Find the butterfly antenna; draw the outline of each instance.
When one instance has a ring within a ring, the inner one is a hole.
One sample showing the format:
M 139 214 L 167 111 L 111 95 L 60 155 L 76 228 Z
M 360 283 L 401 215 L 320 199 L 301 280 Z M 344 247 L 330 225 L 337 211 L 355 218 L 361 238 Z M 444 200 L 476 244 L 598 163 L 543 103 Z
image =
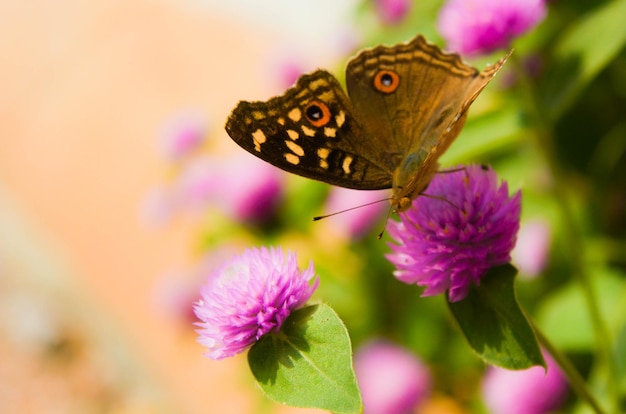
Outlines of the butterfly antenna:
M 392 211 L 393 211 L 393 206 L 390 206 L 387 214 L 385 220 L 383 228 L 381 232 L 377 235 L 377 239 L 379 240 L 382 239 L 383 236 L 386 229 L 386 226 L 387 224 Z
M 313 217 L 312 221 L 316 221 L 330 217 L 350 211 L 360 208 L 379 203 L 384 201 L 388 201 L 390 199 L 388 198 L 378 200 L 374 201 L 363 204 L 339 211 L 331 213 L 326 215 L 318 216 Z

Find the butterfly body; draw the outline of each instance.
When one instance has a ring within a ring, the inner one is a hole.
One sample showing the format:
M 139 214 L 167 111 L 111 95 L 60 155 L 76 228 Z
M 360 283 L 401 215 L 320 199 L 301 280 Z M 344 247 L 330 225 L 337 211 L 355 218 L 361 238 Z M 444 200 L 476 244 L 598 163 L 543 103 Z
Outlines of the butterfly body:
M 506 58 L 480 72 L 462 62 L 458 55 L 445 53 L 419 36 L 410 42 L 388 47 L 382 46 L 362 51 L 348 63 L 346 71 L 347 94 L 333 75 L 321 69 L 303 76 L 282 95 L 263 102 L 240 102 L 227 121 L 226 130 L 233 140 L 249 152 L 280 168 L 293 173 L 343 187 L 366 190 L 392 188 L 390 201 L 395 211 L 405 211 L 414 199 L 425 190 L 438 168 L 438 159 L 460 132 L 470 105 L 504 63 Z

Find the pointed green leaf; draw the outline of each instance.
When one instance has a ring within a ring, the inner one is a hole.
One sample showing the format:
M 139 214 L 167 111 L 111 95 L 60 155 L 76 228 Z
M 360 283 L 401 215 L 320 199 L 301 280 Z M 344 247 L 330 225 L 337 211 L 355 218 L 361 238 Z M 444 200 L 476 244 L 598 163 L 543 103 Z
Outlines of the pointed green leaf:
M 448 304 L 462 331 L 473 350 L 487 363 L 509 369 L 525 369 L 535 365 L 546 366 L 533 331 L 517 302 L 514 291 L 514 277 L 517 271 L 511 264 L 491 269 L 481 281 L 480 287 L 472 286 L 466 298 L 461 301 Z
M 352 365 L 351 345 L 347 330 L 335 312 L 328 305 L 320 304 L 303 308 L 293 312 L 285 322 L 279 334 L 263 336 L 248 352 L 249 365 L 258 383 L 269 398 L 275 401 L 292 406 L 324 409 L 337 413 L 360 413 L 362 409 L 361 399 Z

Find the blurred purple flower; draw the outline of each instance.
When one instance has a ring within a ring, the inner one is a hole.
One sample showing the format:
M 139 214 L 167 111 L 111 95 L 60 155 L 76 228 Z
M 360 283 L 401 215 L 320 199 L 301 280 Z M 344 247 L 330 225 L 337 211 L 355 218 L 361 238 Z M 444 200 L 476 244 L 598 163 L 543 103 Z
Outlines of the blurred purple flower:
M 513 371 L 495 367 L 490 367 L 483 378 L 482 387 L 482 395 L 490 413 L 497 414 L 542 414 L 555 411 L 562 405 L 567 395 L 568 387 L 566 378 L 551 356 L 544 352 L 544 358 L 547 364 L 547 372 L 541 367 L 534 367 L 520 371 Z
M 206 121 L 198 114 L 189 112 L 180 114 L 173 118 L 167 123 L 159 137 L 159 142 L 161 151 L 164 157 L 171 161 L 178 161 L 191 153 L 199 147 L 204 142 L 207 131 Z
M 247 249 L 242 255 L 233 257 L 210 275 L 205 285 L 200 288 L 201 299 L 194 304 L 194 312 L 201 322 L 197 323 L 199 337 L 197 341 L 209 349 L 206 355 L 214 360 L 232 356 L 243 351 L 254 344 L 263 336 L 271 332 L 278 332 L 291 312 L 305 304 L 319 284 L 317 276 L 310 285 L 310 282 L 315 276 L 312 262 L 306 270 L 301 272 L 297 265 L 295 253 L 288 252 L 285 256 L 280 248 L 268 248 L 263 247 Z
M 518 238 L 517 243 L 511 254 L 513 262 L 518 268 L 521 274 L 530 277 L 534 277 L 542 272 L 546 264 L 550 246 L 551 237 L 549 224 L 543 220 L 539 219 L 535 219 L 526 223 L 523 223 L 518 234 Z
M 410 10 L 412 4 L 412 0 L 375 0 L 375 6 L 379 17 L 383 23 L 391 25 L 400 23 L 406 16 Z
M 509 199 L 506 181 L 499 188 L 497 176 L 492 169 L 484 170 L 481 166 L 473 165 L 456 172 L 438 173 L 428 187 L 426 194 L 417 198 L 410 209 L 400 214 L 401 222 L 391 221 L 388 225 L 388 232 L 397 244 L 389 244 L 394 252 L 386 256 L 396 267 L 394 275 L 401 281 L 427 287 L 422 296 L 431 296 L 448 291 L 449 301 L 454 302 L 464 299 L 472 282 L 477 285 L 491 267 L 501 265 L 510 261 L 510 253 L 514 246 L 519 225 L 521 193 L 517 193 Z
M 365 414 L 401 414 L 413 412 L 416 407 L 429 394 L 431 386 L 430 371 L 414 354 L 399 346 L 386 341 L 374 340 L 363 346 L 355 353 L 354 366 L 363 399 Z
M 487 54 L 499 49 L 508 48 L 514 39 L 538 25 L 545 17 L 547 12 L 544 0 L 448 0 L 441 10 L 438 20 L 438 28 L 447 43 L 447 48 L 453 51 L 468 55 Z
M 185 167 L 176 185 L 176 190 L 178 201 L 181 205 L 193 208 L 204 208 L 209 204 L 216 204 L 227 213 L 239 220 L 256 222 L 262 221 L 272 215 L 281 200 L 283 192 L 281 173 L 274 167 L 243 152 L 239 152 L 235 155 L 215 157 L 206 157 L 194 160 Z
M 352 238 L 359 238 L 365 236 L 373 226 L 379 223 L 379 219 L 385 212 L 389 210 L 389 204 L 386 202 L 376 202 L 388 199 L 388 191 L 362 191 L 333 186 L 329 193 L 324 210 L 326 215 L 342 211 L 349 208 L 358 207 L 336 218 L 333 222 L 332 227 L 335 232 L 343 235 L 344 234 Z M 364 204 L 375 202 L 375 204 L 367 205 Z

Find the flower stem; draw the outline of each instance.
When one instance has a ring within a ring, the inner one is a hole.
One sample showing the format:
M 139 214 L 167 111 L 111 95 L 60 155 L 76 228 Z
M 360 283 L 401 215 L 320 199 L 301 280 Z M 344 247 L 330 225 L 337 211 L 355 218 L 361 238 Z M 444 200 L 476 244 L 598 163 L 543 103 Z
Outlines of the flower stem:
M 600 363 L 608 368 L 608 391 L 616 408 L 618 403 L 618 394 L 617 390 L 618 378 L 612 356 L 610 336 L 608 330 L 600 313 L 597 296 L 589 274 L 584 262 L 583 250 L 577 223 L 568 201 L 569 192 L 565 190 L 567 181 L 565 179 L 554 148 L 554 137 L 551 124 L 541 112 L 536 95 L 534 86 L 518 56 L 515 53 L 510 57 L 520 85 L 519 89 L 522 94 L 527 112 L 534 131 L 534 144 L 539 151 L 551 173 L 553 185 L 552 189 L 560 210 L 563 223 L 563 228 L 566 233 L 564 238 L 571 263 L 571 271 L 581 285 L 582 289 L 593 328 Z
M 588 389 L 586 383 L 572 363 L 556 348 L 552 344 L 543 333 L 529 317 L 529 319 L 534 330 L 536 336 L 539 342 L 542 346 L 552 357 L 566 376 L 571 387 L 581 400 L 586 401 L 596 414 L 603 414 L 605 413 Z

